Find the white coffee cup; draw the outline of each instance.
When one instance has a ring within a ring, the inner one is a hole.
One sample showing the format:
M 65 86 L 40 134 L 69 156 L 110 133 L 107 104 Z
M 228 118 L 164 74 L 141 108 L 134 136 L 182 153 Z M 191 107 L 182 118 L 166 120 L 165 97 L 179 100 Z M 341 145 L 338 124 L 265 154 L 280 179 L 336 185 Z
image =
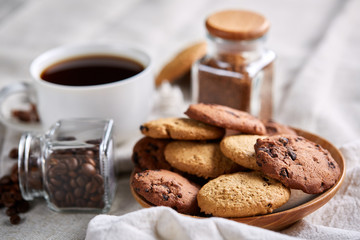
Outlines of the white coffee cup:
M 30 66 L 30 71 L 32 78 L 32 82 L 28 83 L 15 83 L 8 86 L 0 91 L 0 98 L 1 110 L 0 119 L 5 125 L 24 131 L 39 130 L 47 130 L 52 124 L 61 119 L 74 118 L 91 118 L 114 119 L 115 134 L 118 141 L 124 141 L 129 138 L 138 131 L 139 127 L 146 119 L 151 110 L 154 90 L 154 78 L 152 70 L 152 62 L 150 56 L 142 50 L 123 45 L 97 44 L 83 44 L 75 45 L 63 46 L 47 51 L 35 59 Z M 50 66 L 56 63 L 76 57 L 92 56 L 95 55 L 106 55 L 131 59 L 143 65 L 145 70 L 129 78 L 111 83 L 97 85 L 83 86 L 71 86 L 51 83 L 44 80 L 41 77 L 42 72 Z M 34 97 L 41 122 L 39 127 L 33 124 L 16 122 L 4 113 L 4 109 L 3 104 L 8 97 L 20 92 L 24 92 L 28 97 Z

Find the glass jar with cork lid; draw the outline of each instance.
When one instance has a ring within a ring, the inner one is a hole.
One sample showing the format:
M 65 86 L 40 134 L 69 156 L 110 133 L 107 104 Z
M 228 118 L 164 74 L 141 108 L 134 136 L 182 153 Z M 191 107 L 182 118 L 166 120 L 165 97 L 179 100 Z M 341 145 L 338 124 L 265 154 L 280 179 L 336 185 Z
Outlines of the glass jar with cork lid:
M 271 119 L 272 115 L 272 95 L 273 73 L 273 63 L 276 57 L 275 53 L 265 47 L 266 33 L 268 32 L 270 25 L 267 19 L 263 16 L 255 12 L 240 10 L 227 10 L 212 14 L 207 18 L 206 22 L 208 46 L 208 52 L 206 56 L 194 64 L 192 70 L 192 97 L 194 102 L 211 103 L 224 105 L 248 112 L 262 119 Z

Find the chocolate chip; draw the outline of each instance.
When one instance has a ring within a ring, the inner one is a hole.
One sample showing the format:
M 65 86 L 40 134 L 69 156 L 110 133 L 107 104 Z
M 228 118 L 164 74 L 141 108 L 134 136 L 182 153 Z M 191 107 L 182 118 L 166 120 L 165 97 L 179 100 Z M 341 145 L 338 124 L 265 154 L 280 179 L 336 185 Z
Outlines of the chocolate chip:
M 132 159 L 135 165 L 139 165 L 139 156 L 137 152 L 134 152 L 132 156 Z
M 297 155 L 296 154 L 295 152 L 290 149 L 288 149 L 288 154 L 292 160 L 296 160 Z
M 147 132 L 150 130 L 145 126 L 141 125 L 140 127 L 140 131 L 143 132 Z
M 155 151 L 159 150 L 159 147 L 156 145 L 152 143 L 147 144 L 150 145 L 148 146 L 152 148 L 151 149 Z
M 329 168 L 334 169 L 336 168 L 335 164 L 332 162 L 328 162 L 328 164 Z
M 239 116 L 233 112 L 231 111 L 225 110 L 225 112 L 230 114 L 231 115 L 237 117 L 235 118 L 239 118 Z
M 279 140 L 285 147 L 287 145 L 289 141 L 288 138 L 284 137 L 280 137 Z
M 286 168 L 282 168 L 280 171 L 280 176 L 288 178 L 289 177 L 288 170 Z
M 163 199 L 166 201 L 168 201 L 169 197 L 168 195 L 162 194 Z

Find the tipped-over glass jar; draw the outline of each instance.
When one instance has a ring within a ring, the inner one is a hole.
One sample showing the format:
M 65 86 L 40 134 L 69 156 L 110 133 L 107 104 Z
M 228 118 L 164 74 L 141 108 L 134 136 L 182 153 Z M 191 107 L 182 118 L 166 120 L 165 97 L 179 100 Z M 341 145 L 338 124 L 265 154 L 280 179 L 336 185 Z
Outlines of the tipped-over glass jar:
M 224 105 L 245 111 L 262 119 L 270 119 L 272 116 L 272 86 L 273 64 L 276 57 L 274 52 L 265 48 L 265 37 L 270 25 L 268 21 L 261 15 L 253 12 L 240 10 L 230 10 L 215 13 L 209 16 L 206 21 L 206 26 L 208 33 L 208 52 L 206 56 L 194 64 L 192 70 L 192 97 L 194 102 L 212 103 Z
M 113 120 L 86 119 L 70 119 L 68 120 L 60 120 L 51 127 L 48 132 L 44 134 L 30 133 L 25 133 L 21 138 L 19 145 L 19 157 L 18 161 L 19 177 L 19 183 L 22 195 L 25 200 L 32 200 L 36 197 L 44 197 L 47 201 L 49 208 L 55 211 L 102 212 L 108 211 L 110 207 L 115 193 L 116 185 L 113 162 Z

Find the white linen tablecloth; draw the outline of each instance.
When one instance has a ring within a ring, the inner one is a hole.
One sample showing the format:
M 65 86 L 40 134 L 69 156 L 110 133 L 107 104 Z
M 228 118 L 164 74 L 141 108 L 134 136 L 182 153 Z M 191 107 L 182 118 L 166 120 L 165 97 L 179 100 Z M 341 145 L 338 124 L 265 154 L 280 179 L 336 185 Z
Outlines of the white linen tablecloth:
M 28 213 L 21 215 L 24 220 L 19 225 L 11 226 L 3 212 L 0 216 L 0 239 L 85 239 L 179 239 L 287 239 L 294 238 L 317 239 L 360 239 L 360 157 L 360 31 L 360 0 L 270 0 L 228 0 L 224 1 L 208 0 L 152 0 L 106 0 L 102 1 L 86 0 L 73 1 L 69 0 L 0 0 L 0 87 L 16 81 L 27 81 L 31 78 L 28 70 L 31 60 L 46 50 L 65 44 L 91 42 L 121 42 L 134 44 L 148 50 L 152 56 L 157 71 L 173 56 L 184 47 L 205 38 L 204 20 L 208 14 L 218 10 L 233 8 L 254 10 L 265 15 L 272 23 L 267 46 L 278 54 L 274 90 L 275 98 L 275 120 L 312 132 L 325 138 L 340 148 L 346 160 L 348 170 L 344 184 L 335 197 L 324 206 L 291 227 L 279 233 L 245 225 L 219 218 L 201 220 L 185 217 L 166 207 L 141 209 L 130 194 L 129 183 L 130 157 L 133 144 L 139 136 L 135 136 L 117 150 L 118 187 L 114 203 L 108 215 L 80 214 L 61 214 L 50 211 L 43 200 L 35 201 Z M 158 107 L 151 117 L 180 113 L 185 105 L 178 90 L 165 85 L 157 94 Z M 8 151 L 17 144 L 19 134 L 0 125 L 2 149 L 0 167 L 2 176 L 13 162 L 7 158 Z M 160 104 L 167 98 L 170 105 Z

